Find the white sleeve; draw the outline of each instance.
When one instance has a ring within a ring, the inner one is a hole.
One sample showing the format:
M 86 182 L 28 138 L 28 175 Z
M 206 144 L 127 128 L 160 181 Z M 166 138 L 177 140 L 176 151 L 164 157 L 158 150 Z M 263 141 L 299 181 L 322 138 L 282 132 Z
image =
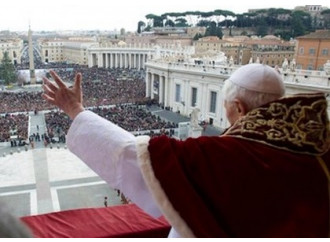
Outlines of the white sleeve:
M 69 150 L 77 156 L 113 188 L 119 189 L 133 202 L 151 215 L 156 217 L 162 215 L 159 210 L 147 187 L 143 178 L 137 161 L 136 140 L 135 136 L 109 121 L 101 117 L 90 111 L 83 111 L 75 118 L 68 132 L 67 139 L 67 143 Z

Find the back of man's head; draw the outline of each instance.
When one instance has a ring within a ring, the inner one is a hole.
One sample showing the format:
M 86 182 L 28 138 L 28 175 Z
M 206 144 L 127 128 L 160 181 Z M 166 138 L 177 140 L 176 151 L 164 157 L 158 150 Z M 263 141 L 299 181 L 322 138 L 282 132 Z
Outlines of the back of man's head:
M 242 100 L 246 105 L 248 110 L 258 107 L 266 103 L 277 99 L 281 97 L 285 94 L 285 89 L 282 77 L 278 72 L 278 71 L 271 67 L 263 64 L 249 64 L 241 67 L 236 70 L 226 81 L 224 87 L 224 99 L 228 101 L 232 101 L 236 98 Z

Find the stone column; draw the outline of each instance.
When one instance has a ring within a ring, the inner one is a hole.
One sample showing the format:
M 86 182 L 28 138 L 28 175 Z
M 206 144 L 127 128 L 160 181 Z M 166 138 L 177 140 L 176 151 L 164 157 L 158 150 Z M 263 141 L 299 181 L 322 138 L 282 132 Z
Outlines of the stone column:
M 104 54 L 106 55 L 106 61 L 105 68 L 108 68 L 109 66 L 109 54 L 108 53 Z
M 115 55 L 113 52 L 111 55 L 111 67 L 114 68 L 115 66 Z
M 130 70 L 132 68 L 131 59 L 131 53 L 128 53 L 127 55 L 128 61 L 128 65 Z
M 141 55 L 139 52 L 138 57 L 138 69 L 140 70 L 142 68 L 141 61 Z
M 136 54 L 133 54 L 133 58 L 134 68 L 138 69 L 137 68 L 137 63 L 136 58 Z
M 148 72 L 146 74 L 146 97 L 150 97 L 151 96 L 150 93 L 150 78 L 151 74 L 152 73 Z
M 151 99 L 154 99 L 154 82 L 155 74 L 152 74 L 151 77 L 151 83 L 150 87 L 151 95 Z
M 113 54 L 115 55 L 114 58 L 115 56 L 114 68 L 117 68 L 118 66 L 118 54 L 116 53 Z
M 164 97 L 165 95 L 164 100 L 164 105 L 165 107 L 169 106 L 169 102 L 168 98 L 170 94 L 169 91 L 170 91 L 169 86 L 169 81 L 165 75 L 164 78 Z
M 136 59 L 136 69 L 140 70 L 139 69 L 139 54 L 137 53 L 135 57 Z
M 93 66 L 94 62 L 93 64 L 94 60 L 94 54 L 89 53 L 88 58 L 88 66 L 89 68 Z
M 100 68 L 103 66 L 102 61 L 102 57 L 103 59 L 102 53 L 98 53 L 98 67 Z
M 112 63 L 113 63 L 112 59 L 112 55 L 113 54 L 109 53 L 109 68 L 112 68 Z
M 142 52 L 141 57 L 141 68 L 144 68 L 144 55 Z
M 162 103 L 164 106 L 164 88 L 163 86 L 164 82 L 163 78 L 164 78 L 163 76 L 159 76 L 159 91 L 158 89 L 159 93 L 159 103 Z

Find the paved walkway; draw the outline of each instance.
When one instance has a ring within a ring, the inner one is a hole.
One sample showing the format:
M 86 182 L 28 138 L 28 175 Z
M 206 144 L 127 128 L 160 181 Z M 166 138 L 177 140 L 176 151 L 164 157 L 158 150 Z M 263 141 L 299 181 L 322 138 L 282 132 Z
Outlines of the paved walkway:
M 35 146 L 32 151 L 35 176 L 36 189 L 37 201 L 38 214 L 47 213 L 54 211 L 54 209 L 52 201 L 51 190 L 49 181 L 48 166 L 47 154 L 46 150 L 42 146 L 44 145 L 42 141 L 35 141 Z M 45 116 L 42 112 L 37 114 L 31 112 L 29 116 L 29 135 L 38 133 L 40 135 L 46 133 L 46 129 Z

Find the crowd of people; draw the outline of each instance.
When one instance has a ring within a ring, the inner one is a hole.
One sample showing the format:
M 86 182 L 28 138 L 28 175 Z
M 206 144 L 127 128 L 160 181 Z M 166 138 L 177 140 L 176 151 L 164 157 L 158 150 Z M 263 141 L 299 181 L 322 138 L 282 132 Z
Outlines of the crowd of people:
M 20 143 L 21 140 L 23 140 L 27 139 L 28 133 L 28 116 L 25 114 L 7 114 L 0 116 L 0 142 L 9 142 L 11 136 L 18 137 L 14 139 L 16 140 Z M 13 143 L 12 142 L 12 146 L 16 146 L 19 144 Z
M 0 113 L 8 113 L 23 112 L 27 112 L 35 110 L 44 110 L 53 109 L 54 107 L 48 104 L 44 101 L 42 100 L 41 95 L 41 91 L 34 92 L 24 91 L 19 91 L 17 92 L 0 92 Z
M 113 122 L 124 129 L 131 131 L 146 131 L 152 136 L 159 135 L 157 134 L 174 135 L 174 128 L 177 128 L 177 124 L 165 121 L 149 112 L 144 108 L 139 105 L 131 104 L 124 104 L 122 105 L 117 105 L 110 107 L 104 107 L 106 106 L 90 108 L 90 110 L 104 118 Z M 65 113 L 57 111 L 52 111 L 44 115 L 45 116 L 47 127 L 47 132 L 51 138 L 55 137 L 59 137 L 59 142 L 65 142 L 65 137 L 72 122 L 70 119 Z
M 116 105 L 115 107 L 109 108 L 94 108 L 90 110 L 102 117 L 106 118 L 107 120 L 111 121 L 119 126 L 124 129 L 130 131 L 153 130 L 168 129 L 172 129 L 178 126 L 174 123 L 168 122 L 163 120 L 158 116 L 156 116 L 142 108 L 137 105 Z
M 70 126 L 72 121 L 70 119 L 65 113 L 57 111 L 52 111 L 50 112 L 45 114 L 45 119 L 47 128 L 47 132 L 50 139 L 51 141 L 54 137 L 58 137 L 58 142 L 66 143 L 65 142 L 65 136 Z
M 85 106 L 89 107 L 101 105 L 106 105 L 126 103 L 133 103 L 146 101 L 145 94 L 145 85 L 143 72 L 135 69 L 118 69 L 92 68 L 83 67 L 67 68 L 59 68 L 55 70 L 70 84 L 76 72 L 81 72 L 84 80 L 82 84 L 84 91 Z M 24 91 L 8 92 L 0 92 L 0 98 L 2 101 L 0 104 L 0 113 L 26 112 L 33 110 L 50 110 L 55 108 L 47 103 L 41 98 L 41 91 Z
M 117 68 L 111 69 L 73 65 L 62 63 L 53 64 L 41 64 L 37 68 L 48 68 L 56 70 L 67 84 L 71 85 L 75 75 L 78 72 L 82 73 L 83 82 L 82 82 L 84 101 L 85 106 L 102 116 L 116 123 L 123 128 L 132 131 L 148 131 L 151 136 L 162 134 L 172 134 L 175 132 L 169 130 L 177 127 L 174 123 L 166 122 L 139 107 L 139 105 L 144 105 L 149 106 L 155 102 L 145 97 L 145 75 L 144 71 L 133 69 L 125 69 Z M 54 107 L 41 98 L 41 90 L 20 89 L 15 91 L 6 91 L 0 92 L 0 113 L 2 116 L 1 124 L 7 124 L 1 126 L 0 138 L 0 142 L 9 141 L 9 131 L 13 125 L 19 124 L 18 133 L 19 137 L 26 139 L 32 137 L 28 137 L 28 119 L 27 115 L 18 115 L 13 119 L 10 114 L 19 112 L 28 114 L 28 112 L 38 110 L 51 110 L 45 115 L 47 128 L 47 134 L 43 135 L 49 138 L 48 143 L 52 141 L 54 137 L 58 137 L 58 142 L 65 142 L 65 136 L 72 121 L 66 115 L 55 110 Z M 17 66 L 18 71 L 25 66 Z M 111 105 L 116 107 L 109 108 Z M 46 76 L 49 76 L 47 71 Z

